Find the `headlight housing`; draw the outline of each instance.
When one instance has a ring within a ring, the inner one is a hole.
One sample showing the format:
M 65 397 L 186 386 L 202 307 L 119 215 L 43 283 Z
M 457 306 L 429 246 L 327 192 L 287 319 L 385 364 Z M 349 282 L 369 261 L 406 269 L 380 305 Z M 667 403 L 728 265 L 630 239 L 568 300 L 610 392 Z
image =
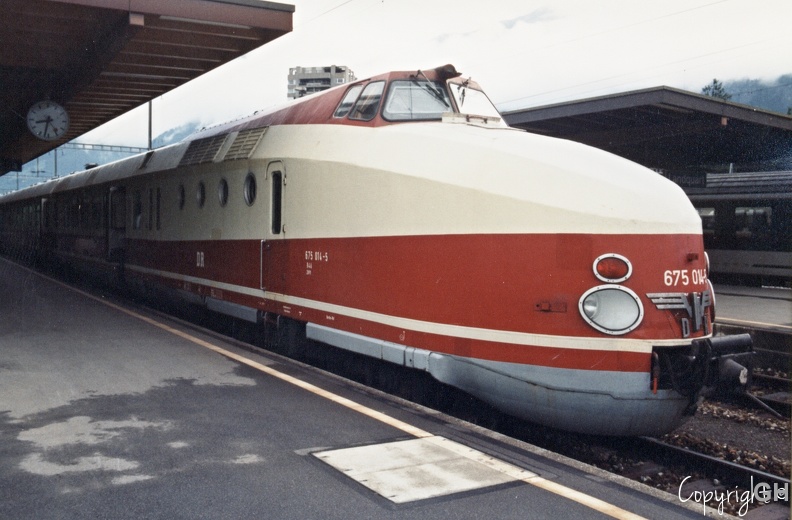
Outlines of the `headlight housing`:
M 643 306 L 637 294 L 627 288 L 617 285 L 601 285 L 586 291 L 579 300 L 579 311 L 584 320 L 595 329 L 610 335 L 620 335 L 628 333 L 639 326 L 644 316 Z
M 614 253 L 608 253 L 600 256 L 594 260 L 593 267 L 593 271 L 595 276 L 602 281 L 608 283 L 620 283 L 626 281 L 632 275 L 632 264 L 625 256 Z

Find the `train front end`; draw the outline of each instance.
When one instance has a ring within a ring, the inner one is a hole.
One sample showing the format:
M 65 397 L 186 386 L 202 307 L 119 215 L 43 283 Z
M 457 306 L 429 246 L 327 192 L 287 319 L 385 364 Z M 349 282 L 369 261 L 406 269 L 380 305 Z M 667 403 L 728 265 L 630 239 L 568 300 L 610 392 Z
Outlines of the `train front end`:
M 709 261 L 703 245 L 700 217 L 680 188 L 656 173 L 640 166 L 583 145 L 529 135 L 504 135 L 498 138 L 499 168 L 531 179 L 527 185 L 510 179 L 511 197 L 522 198 L 527 213 L 538 213 L 530 225 L 522 246 L 526 268 L 512 271 L 511 280 L 532 296 L 532 310 L 524 321 L 545 352 L 517 364 L 480 359 L 450 362 L 457 365 L 472 364 L 485 369 L 483 379 L 490 390 L 511 387 L 500 399 L 489 397 L 489 401 L 531 420 L 585 433 L 627 435 L 655 435 L 671 431 L 693 415 L 703 395 L 712 390 L 742 391 L 747 383 L 752 356 L 750 335 L 714 337 L 715 295 L 709 276 Z M 450 88 L 458 105 L 466 81 L 451 80 Z M 476 377 L 468 370 L 472 382 L 456 383 L 477 387 Z M 453 379 L 466 372 L 461 366 L 455 367 Z

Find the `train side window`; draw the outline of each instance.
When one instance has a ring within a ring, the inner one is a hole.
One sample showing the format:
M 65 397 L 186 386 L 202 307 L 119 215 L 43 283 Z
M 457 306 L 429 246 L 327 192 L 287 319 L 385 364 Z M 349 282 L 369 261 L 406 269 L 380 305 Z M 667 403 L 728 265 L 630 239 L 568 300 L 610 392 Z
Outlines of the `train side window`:
M 125 202 L 125 190 L 122 188 L 111 191 L 110 198 L 110 225 L 113 230 L 124 230 L 126 225 L 125 220 L 126 211 Z
M 766 206 L 762 207 L 735 207 L 736 236 L 739 242 L 749 242 L 758 249 L 764 249 L 768 244 L 766 243 L 771 235 L 772 219 L 772 208 Z
M 161 229 L 161 189 L 159 186 L 156 190 L 156 229 L 159 230 Z
M 92 197 L 88 206 L 88 227 L 92 230 L 97 231 L 102 229 L 103 225 L 103 218 L 102 220 L 103 213 L 104 199 L 100 194 L 94 193 L 93 197 Z
M 52 212 L 53 206 L 52 201 L 46 198 L 41 198 L 42 218 L 42 225 L 44 229 L 50 229 L 53 227 L 52 216 Z
M 178 192 L 177 196 L 178 206 L 180 210 L 183 210 L 185 203 L 186 196 L 185 195 L 185 188 L 183 184 L 180 184 L 178 188 Z
M 142 197 L 141 193 L 138 189 L 133 196 L 133 229 L 137 230 L 141 228 L 142 220 Z
M 348 114 L 357 98 L 363 88 L 363 85 L 355 85 L 349 89 L 339 105 L 333 115 L 334 118 L 342 118 Z
M 712 207 L 700 207 L 696 209 L 702 221 L 702 226 L 704 235 L 713 235 L 715 231 L 716 215 L 716 209 Z
M 271 228 L 272 234 L 280 234 L 282 227 L 282 172 L 278 171 L 272 172 L 272 203 L 271 207 L 272 211 L 271 218 Z
M 349 116 L 349 119 L 367 121 L 371 120 L 376 116 L 380 102 L 384 89 L 385 81 L 371 82 L 364 89 L 354 106 Z
M 201 181 L 198 185 L 196 192 L 196 201 L 199 208 L 203 208 L 205 203 L 206 193 L 205 184 Z
M 75 196 L 73 196 L 68 202 L 67 214 L 66 227 L 69 229 L 79 229 L 80 225 L 80 212 L 81 204 L 80 199 Z
M 229 191 L 228 184 L 225 178 L 222 178 L 218 186 L 218 198 L 221 208 L 227 205 L 228 199 L 228 195 Z
M 151 187 L 148 194 L 149 195 L 148 218 L 148 227 L 147 225 L 149 231 L 153 229 L 154 209 L 154 199 L 153 190 Z
M 252 206 L 255 201 L 257 188 L 255 175 L 252 172 L 247 174 L 244 184 L 244 200 L 248 206 Z
M 79 215 L 78 220 L 78 228 L 86 230 L 91 230 L 92 206 L 93 202 L 92 199 L 92 195 L 89 191 L 83 194 L 81 201 L 79 201 L 77 210 Z
M 106 223 L 105 216 L 105 209 L 107 205 L 107 196 L 97 194 L 95 198 L 93 211 L 94 229 L 99 230 L 103 229 Z
M 53 199 L 51 204 L 51 208 L 52 228 L 54 229 L 58 229 L 59 221 L 58 209 L 59 207 L 57 199 Z
M 59 229 L 63 229 L 68 228 L 68 216 L 67 207 L 68 203 L 62 196 L 56 200 L 56 227 Z

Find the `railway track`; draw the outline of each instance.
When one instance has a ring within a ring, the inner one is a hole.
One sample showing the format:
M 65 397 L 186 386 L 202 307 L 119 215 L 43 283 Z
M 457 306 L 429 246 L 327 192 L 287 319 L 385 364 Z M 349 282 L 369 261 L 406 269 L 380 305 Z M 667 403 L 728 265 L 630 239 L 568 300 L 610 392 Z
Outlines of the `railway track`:
M 751 395 L 752 399 L 758 400 L 762 407 L 768 408 L 781 417 L 790 418 L 792 415 L 792 382 L 787 375 L 785 378 L 777 375 L 772 375 L 755 371 L 752 376 L 754 389 Z
M 747 511 L 767 507 L 769 511 L 760 513 L 758 518 L 778 518 L 778 509 L 787 511 L 781 518 L 788 516 L 790 480 L 772 473 L 695 451 L 685 447 L 676 446 L 653 438 L 637 438 L 621 441 L 604 441 L 605 450 L 612 450 L 610 457 L 618 462 L 607 464 L 594 464 L 600 467 L 678 496 L 680 500 L 702 502 L 721 513 L 744 516 Z
M 744 406 L 750 406 L 762 408 L 781 417 L 791 418 L 792 414 L 792 382 L 789 376 L 789 370 L 792 365 L 792 336 L 785 330 L 760 329 L 752 328 L 748 324 L 744 325 L 730 324 L 731 325 L 716 324 L 716 334 L 735 334 L 748 332 L 752 337 L 755 355 L 754 368 L 752 375 L 750 395 L 743 399 Z
M 650 453 L 654 460 L 669 466 L 674 465 L 680 465 L 686 467 L 694 467 L 709 474 L 715 475 L 720 483 L 747 489 L 751 487 L 752 483 L 765 482 L 773 486 L 789 486 L 791 480 L 786 478 L 755 468 L 677 446 L 652 438 L 640 438 L 632 441 L 634 445 L 633 449 L 638 450 L 637 453 Z

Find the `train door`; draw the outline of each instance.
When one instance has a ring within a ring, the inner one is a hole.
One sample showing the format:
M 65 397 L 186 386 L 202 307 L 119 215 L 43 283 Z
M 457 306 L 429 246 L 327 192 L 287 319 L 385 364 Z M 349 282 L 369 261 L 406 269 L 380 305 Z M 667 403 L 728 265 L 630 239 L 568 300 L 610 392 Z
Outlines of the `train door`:
M 260 271 L 261 289 L 265 291 L 269 279 L 268 274 L 268 267 L 273 262 L 272 255 L 272 247 L 274 240 L 281 237 L 284 229 L 283 214 L 283 188 L 285 184 L 285 170 L 281 161 L 274 161 L 268 164 L 265 180 L 269 183 L 268 190 L 270 197 L 267 202 L 269 206 L 269 228 L 264 235 L 270 238 L 261 240 L 261 267 Z M 248 179 L 252 176 L 250 173 Z
M 123 263 L 125 250 L 126 214 L 126 199 L 125 188 L 120 186 L 114 186 L 110 188 L 108 200 L 107 237 L 107 257 L 108 261 L 113 262 Z

